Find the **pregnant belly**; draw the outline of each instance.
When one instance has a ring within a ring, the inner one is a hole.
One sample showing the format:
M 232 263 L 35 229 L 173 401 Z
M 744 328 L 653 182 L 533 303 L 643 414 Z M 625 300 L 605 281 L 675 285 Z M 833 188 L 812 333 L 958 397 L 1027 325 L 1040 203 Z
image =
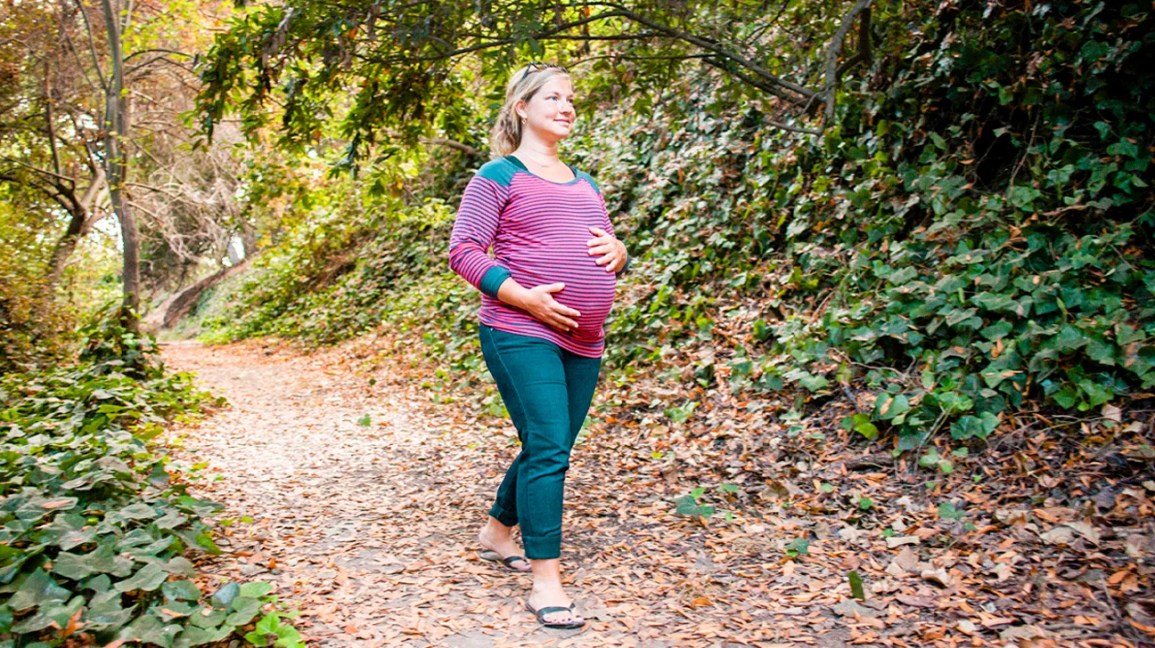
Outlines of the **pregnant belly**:
M 578 329 L 570 333 L 576 338 L 586 340 L 599 340 L 604 336 L 603 325 L 613 305 L 616 288 L 616 275 L 595 264 L 591 258 L 587 257 L 576 263 L 556 263 L 548 269 L 526 274 L 525 279 L 519 278 L 517 271 L 513 272 L 514 278 L 522 285 L 528 288 L 543 284 L 564 283 L 566 288 L 553 294 L 554 300 L 578 311 L 582 314 L 576 318 Z

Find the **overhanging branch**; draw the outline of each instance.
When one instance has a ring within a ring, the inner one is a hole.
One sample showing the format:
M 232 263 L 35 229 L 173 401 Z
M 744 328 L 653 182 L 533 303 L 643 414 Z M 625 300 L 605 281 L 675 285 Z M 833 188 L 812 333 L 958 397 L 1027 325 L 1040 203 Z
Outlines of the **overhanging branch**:
M 728 50 L 717 43 L 673 28 L 643 16 L 614 3 L 604 3 L 597 2 L 589 4 L 611 7 L 616 10 L 622 17 L 678 40 L 686 42 L 713 53 L 721 59 L 732 61 L 759 78 L 761 82 L 757 87 L 764 89 L 772 87 L 778 90 L 772 93 L 784 98 L 782 91 L 789 91 L 808 99 L 816 94 L 814 91 L 780 78 L 742 55 Z

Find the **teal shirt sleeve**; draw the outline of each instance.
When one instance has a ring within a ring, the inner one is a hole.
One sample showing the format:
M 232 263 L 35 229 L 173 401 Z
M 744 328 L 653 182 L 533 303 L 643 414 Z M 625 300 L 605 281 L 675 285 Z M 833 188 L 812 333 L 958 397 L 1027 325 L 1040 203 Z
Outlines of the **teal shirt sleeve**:
M 510 271 L 506 268 L 495 265 L 485 272 L 480 282 L 479 288 L 481 292 L 495 299 L 498 299 L 498 291 L 500 287 L 511 275 Z

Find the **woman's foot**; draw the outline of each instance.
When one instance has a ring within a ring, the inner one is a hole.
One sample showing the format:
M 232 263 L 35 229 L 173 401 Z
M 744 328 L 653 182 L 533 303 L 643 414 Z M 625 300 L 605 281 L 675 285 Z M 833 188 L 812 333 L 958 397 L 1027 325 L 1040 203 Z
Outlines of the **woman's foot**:
M 558 588 L 554 591 L 541 591 L 536 586 L 526 601 L 526 608 L 535 615 L 539 623 L 548 628 L 561 629 L 573 629 L 581 627 L 585 624 L 585 620 L 574 611 L 574 604 L 565 593 Z
M 490 516 L 485 526 L 478 532 L 478 541 L 481 547 L 485 550 L 478 555 L 483 559 L 500 562 L 510 569 L 519 572 L 528 572 L 532 570 L 529 562 L 521 553 L 513 537 L 512 528 L 502 524 Z

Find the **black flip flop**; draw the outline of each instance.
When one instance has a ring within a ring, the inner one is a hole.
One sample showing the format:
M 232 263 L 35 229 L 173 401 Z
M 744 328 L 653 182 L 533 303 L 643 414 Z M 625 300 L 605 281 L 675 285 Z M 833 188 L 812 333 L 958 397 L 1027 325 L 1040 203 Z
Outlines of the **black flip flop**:
M 547 628 L 554 629 L 562 629 L 567 630 L 580 628 L 585 625 L 585 619 L 579 619 L 565 622 L 550 622 L 545 620 L 546 615 L 562 612 L 568 612 L 574 615 L 574 604 L 567 607 L 557 606 L 552 606 L 535 609 L 526 601 L 525 608 L 533 614 L 534 614 L 540 624 Z
M 513 555 L 503 558 L 495 551 L 487 549 L 477 552 L 478 557 L 485 561 L 504 565 L 508 570 L 521 573 L 529 573 L 531 570 L 524 570 L 514 567 L 513 563 L 520 562 L 529 563 L 528 559 L 520 555 Z

